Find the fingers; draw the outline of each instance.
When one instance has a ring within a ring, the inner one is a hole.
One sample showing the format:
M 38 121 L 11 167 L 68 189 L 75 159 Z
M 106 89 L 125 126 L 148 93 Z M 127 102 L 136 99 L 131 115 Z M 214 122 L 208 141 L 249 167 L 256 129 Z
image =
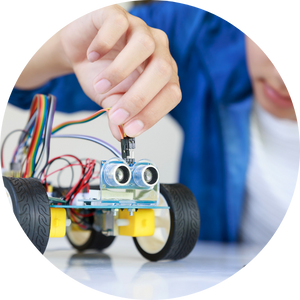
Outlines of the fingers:
M 127 18 L 128 13 L 123 9 L 120 6 L 114 5 L 101 10 L 97 10 L 91 14 L 92 24 L 91 26 L 95 26 L 98 32 L 93 40 L 87 50 L 87 57 L 90 62 L 93 62 L 104 56 L 106 54 L 113 48 L 123 35 L 127 32 L 129 25 L 128 16 Z
M 170 54 L 169 50 L 166 46 L 165 34 L 155 32 L 154 36 L 156 43 L 156 47 L 155 51 L 151 57 L 145 70 L 127 92 L 112 108 L 109 113 L 110 121 L 115 124 L 118 125 L 126 123 L 144 109 L 160 92 L 167 85 L 166 90 L 173 94 L 168 84 L 177 85 L 179 90 L 179 85 L 177 73 L 177 66 Z M 145 125 L 140 119 L 139 122 L 135 122 L 136 132 L 139 127 L 141 132 Z M 171 104 L 174 101 L 170 100 L 170 102 L 166 101 L 165 105 Z M 169 94 L 164 91 L 165 96 Z M 164 111 L 169 111 L 168 109 L 164 109 Z M 154 103 L 159 104 L 159 101 Z
M 127 136 L 134 137 L 139 135 L 150 128 L 155 124 L 171 110 L 181 101 L 181 92 L 179 84 L 178 77 L 175 71 L 170 81 L 150 103 L 138 114 L 124 125 L 124 130 Z M 117 103 L 120 99 L 122 95 L 113 95 L 103 101 L 103 106 L 108 107 L 112 106 Z M 109 126 L 112 133 L 115 138 L 120 141 L 121 137 L 119 129 L 117 125 L 109 121 Z M 172 69 L 177 70 L 177 66 L 175 62 Z M 139 126 L 142 122 L 143 126 Z
M 109 65 L 94 77 L 92 88 L 95 94 L 95 98 L 99 98 L 99 104 L 104 107 L 112 107 L 108 114 L 111 131 L 116 138 L 120 140 L 120 134 L 117 125 L 124 125 L 125 133 L 129 136 L 135 137 L 151 127 L 181 101 L 181 94 L 177 72 L 177 66 L 169 51 L 169 42 L 165 33 L 159 30 L 148 27 L 143 21 L 129 14 L 118 6 L 114 6 L 94 13 L 92 23 L 98 31 L 87 51 L 87 56 L 90 62 L 111 61 Z
M 149 28 L 142 22 L 136 20 L 135 24 L 131 24 L 134 28 L 130 33 L 128 37 L 128 42 L 122 50 L 117 56 L 108 68 L 107 68 L 95 78 L 94 83 L 94 87 L 97 93 L 102 94 L 108 91 L 116 86 L 120 83 L 126 78 L 136 69 L 144 63 L 153 53 L 155 49 L 155 41 Z
M 94 80 L 93 84 L 96 93 L 103 94 L 108 92 L 120 83 L 131 74 L 134 70 L 139 68 L 141 73 L 143 70 L 143 63 L 151 56 L 155 49 L 155 42 L 150 29 L 142 20 L 129 14 L 124 10 L 118 6 L 113 6 L 103 10 L 95 12 L 92 16 L 93 23 L 96 28 L 100 28 L 97 34 L 90 45 L 87 51 L 87 57 L 90 62 L 94 62 L 107 54 L 113 56 L 112 52 L 118 53 L 117 57 L 113 57 L 113 63 L 105 71 L 100 73 Z
M 134 137 L 139 135 L 150 128 L 155 124 L 181 101 L 181 91 L 178 82 L 177 78 L 174 77 L 160 92 L 148 105 L 133 118 L 124 124 L 124 130 L 127 136 Z M 140 125 L 143 124 L 143 126 Z

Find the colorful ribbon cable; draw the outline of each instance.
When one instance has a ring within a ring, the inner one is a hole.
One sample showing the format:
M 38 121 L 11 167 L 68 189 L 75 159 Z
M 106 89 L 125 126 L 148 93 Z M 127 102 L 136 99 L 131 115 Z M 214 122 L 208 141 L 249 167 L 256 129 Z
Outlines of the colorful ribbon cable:
M 48 107 L 49 106 L 47 96 L 38 94 L 34 97 L 31 107 L 29 120 L 36 110 L 38 111 L 35 123 L 32 130 L 32 137 L 31 141 L 27 155 L 25 172 L 23 177 L 31 177 L 33 172 L 39 147 L 42 141 L 43 134 L 46 122 L 47 117 Z

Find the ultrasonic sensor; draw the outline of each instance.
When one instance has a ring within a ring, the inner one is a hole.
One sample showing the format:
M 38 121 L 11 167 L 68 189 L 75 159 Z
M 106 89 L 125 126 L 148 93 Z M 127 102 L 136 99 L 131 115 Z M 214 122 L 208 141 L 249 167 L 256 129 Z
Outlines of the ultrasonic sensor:
M 124 164 L 120 164 L 114 163 L 113 164 L 109 164 L 104 170 L 104 177 L 107 184 L 111 186 L 121 186 L 126 185 L 130 182 L 131 178 L 131 173 L 129 167 Z
M 141 187 L 149 187 L 153 186 L 158 182 L 159 176 L 158 170 L 153 166 L 145 165 L 139 165 L 135 167 L 133 171 L 133 177 L 135 184 Z

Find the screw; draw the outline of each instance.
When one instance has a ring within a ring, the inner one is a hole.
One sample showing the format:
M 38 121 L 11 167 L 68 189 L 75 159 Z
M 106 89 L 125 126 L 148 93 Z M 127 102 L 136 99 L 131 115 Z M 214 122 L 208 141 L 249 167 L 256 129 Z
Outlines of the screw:
M 128 209 L 130 217 L 131 216 L 133 216 L 133 212 L 135 212 L 135 209 Z
M 113 233 L 109 230 L 104 230 L 103 229 L 102 234 L 106 236 L 111 236 L 112 234 Z

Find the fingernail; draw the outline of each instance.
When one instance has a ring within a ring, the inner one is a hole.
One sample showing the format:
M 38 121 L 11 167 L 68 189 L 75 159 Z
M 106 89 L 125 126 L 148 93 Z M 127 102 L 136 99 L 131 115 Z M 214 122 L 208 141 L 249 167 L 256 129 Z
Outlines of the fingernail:
M 110 117 L 110 121 L 115 124 L 118 125 L 119 125 L 123 124 L 128 117 L 129 117 L 129 113 L 123 109 L 121 108 L 119 109 L 118 109 L 114 112 L 113 113 Z
M 105 92 L 111 87 L 111 83 L 106 79 L 104 79 L 100 80 L 100 81 L 96 83 L 94 87 L 96 92 L 100 94 L 104 93 Z
M 88 57 L 87 57 L 90 62 L 93 62 L 99 59 L 100 58 L 100 54 L 94 51 L 90 52 L 88 55 Z
M 144 123 L 142 121 L 138 120 L 135 120 L 131 122 L 124 128 L 124 130 L 127 136 L 131 137 L 135 137 L 137 135 L 142 131 L 144 127 Z

